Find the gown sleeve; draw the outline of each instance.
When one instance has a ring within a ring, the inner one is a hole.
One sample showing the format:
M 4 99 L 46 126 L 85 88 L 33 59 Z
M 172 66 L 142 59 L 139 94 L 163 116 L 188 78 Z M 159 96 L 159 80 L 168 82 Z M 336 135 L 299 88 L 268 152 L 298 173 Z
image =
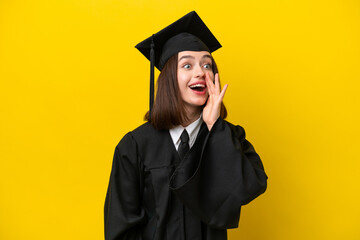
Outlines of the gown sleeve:
M 235 126 L 219 118 L 212 128 L 210 132 L 206 129 L 205 138 L 198 148 L 192 148 L 189 153 L 183 160 L 172 176 L 170 182 L 170 187 L 172 190 L 183 203 L 187 207 L 204 222 L 213 228 L 218 229 L 238 228 L 241 206 L 247 204 L 265 191 L 267 186 L 267 176 L 264 170 L 261 160 L 251 144 L 245 138 L 245 132 L 243 128 L 239 126 Z
M 137 153 L 136 143 L 129 132 L 120 142 L 117 146 L 115 150 L 109 184 L 106 197 L 104 209 L 105 240 L 142 240 L 141 233 L 139 229 L 146 220 L 144 209 L 141 206 L 143 178 L 142 177 L 142 165 Z

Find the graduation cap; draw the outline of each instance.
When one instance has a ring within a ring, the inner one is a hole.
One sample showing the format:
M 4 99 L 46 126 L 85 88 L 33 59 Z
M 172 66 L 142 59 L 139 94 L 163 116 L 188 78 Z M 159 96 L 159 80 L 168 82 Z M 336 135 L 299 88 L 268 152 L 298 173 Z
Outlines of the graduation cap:
M 222 46 L 204 23 L 195 11 L 192 11 L 152 36 L 146 39 L 135 46 L 150 62 L 150 104 L 149 119 L 150 119 L 154 98 L 154 66 L 161 71 L 168 59 L 175 54 L 182 51 L 205 51 L 212 52 L 220 48 Z

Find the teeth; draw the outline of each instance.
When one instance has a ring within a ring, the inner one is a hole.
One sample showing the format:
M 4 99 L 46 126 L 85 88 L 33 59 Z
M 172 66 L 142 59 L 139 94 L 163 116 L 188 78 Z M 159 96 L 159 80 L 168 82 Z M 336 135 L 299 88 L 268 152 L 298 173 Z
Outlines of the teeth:
M 200 87 L 204 88 L 206 86 L 203 84 L 194 84 L 196 85 L 191 85 L 190 88 L 193 88 Z

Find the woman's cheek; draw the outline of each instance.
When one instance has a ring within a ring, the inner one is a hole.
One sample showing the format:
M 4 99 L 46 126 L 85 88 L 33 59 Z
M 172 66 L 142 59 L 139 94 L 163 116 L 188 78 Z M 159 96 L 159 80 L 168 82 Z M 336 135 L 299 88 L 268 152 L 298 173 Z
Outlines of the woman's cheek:
M 214 77 L 215 75 L 212 70 L 209 70 L 209 74 L 210 78 L 212 81 L 213 83 L 215 79 Z

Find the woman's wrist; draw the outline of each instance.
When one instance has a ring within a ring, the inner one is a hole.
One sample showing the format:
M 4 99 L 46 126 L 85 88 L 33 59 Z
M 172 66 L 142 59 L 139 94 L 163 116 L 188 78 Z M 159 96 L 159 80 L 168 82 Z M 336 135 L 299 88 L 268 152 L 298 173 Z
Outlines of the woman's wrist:
M 220 114 L 216 119 L 210 122 L 210 121 L 207 122 L 206 120 L 205 122 L 209 131 L 211 131 L 211 130 L 220 117 Z

